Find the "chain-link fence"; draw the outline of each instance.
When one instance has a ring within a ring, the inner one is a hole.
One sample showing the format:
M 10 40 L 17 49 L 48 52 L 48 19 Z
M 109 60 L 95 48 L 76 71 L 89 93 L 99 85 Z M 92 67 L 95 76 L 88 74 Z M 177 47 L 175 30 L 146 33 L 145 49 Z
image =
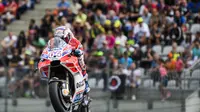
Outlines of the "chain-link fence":
M 92 112 L 160 112 L 161 110 L 164 112 L 169 112 L 173 111 L 180 112 L 185 112 L 189 109 L 197 105 L 199 105 L 198 102 L 195 104 L 190 100 L 188 100 L 188 96 L 191 96 L 192 93 L 199 88 L 200 81 L 199 74 L 200 70 L 184 71 L 182 74 L 177 81 L 177 77 L 169 79 L 167 88 L 171 93 L 171 97 L 165 101 L 161 101 L 160 93 L 158 88 L 159 86 L 159 80 L 155 80 L 151 77 L 153 73 L 149 71 L 145 72 L 145 69 L 140 69 L 142 76 L 140 77 L 141 81 L 140 85 L 136 86 L 132 86 L 128 83 L 129 77 L 124 74 L 124 73 L 116 75 L 116 72 L 107 67 L 107 69 L 101 71 L 95 72 L 90 72 L 89 83 L 92 89 L 90 95 L 92 99 L 91 108 Z M 40 77 L 38 73 L 33 74 L 34 71 L 23 68 L 15 68 L 13 73 L 13 77 L 9 80 L 9 72 L 11 68 L 5 68 L 3 75 L 0 79 L 1 87 L 1 98 L 0 102 L 1 106 L 0 111 L 3 112 L 33 112 L 37 111 L 42 112 L 52 112 L 54 111 L 49 100 L 47 92 L 47 80 L 40 80 Z M 114 75 L 119 76 L 121 81 L 123 82 L 118 91 L 118 92 L 109 91 L 109 87 L 112 86 L 112 81 L 109 80 L 109 77 Z M 199 99 L 199 95 L 197 90 L 195 99 Z M 197 108 L 195 112 L 200 111 Z M 154 75 L 158 76 L 155 71 Z M 176 85 L 178 80 L 179 86 Z M 171 73 L 172 75 L 177 73 Z

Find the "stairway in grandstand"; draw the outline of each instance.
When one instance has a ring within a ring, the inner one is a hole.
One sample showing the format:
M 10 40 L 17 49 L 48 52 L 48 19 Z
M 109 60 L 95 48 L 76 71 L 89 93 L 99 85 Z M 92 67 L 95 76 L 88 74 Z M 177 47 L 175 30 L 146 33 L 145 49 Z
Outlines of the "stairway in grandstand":
M 26 12 L 26 13 L 22 15 L 20 20 L 15 20 L 14 22 L 7 26 L 7 30 L 5 31 L 0 31 L 0 40 L 2 40 L 6 35 L 7 37 L 7 35 L 9 31 L 13 32 L 13 34 L 18 35 L 21 30 L 27 31 L 28 29 L 30 19 L 32 19 L 32 18 L 36 20 L 36 24 L 39 25 L 40 25 L 40 21 L 43 16 L 44 16 L 45 12 L 45 10 L 46 8 L 53 9 L 57 7 L 57 2 L 60 0 L 41 0 L 41 3 L 35 5 L 35 9 L 34 10 L 30 10 Z

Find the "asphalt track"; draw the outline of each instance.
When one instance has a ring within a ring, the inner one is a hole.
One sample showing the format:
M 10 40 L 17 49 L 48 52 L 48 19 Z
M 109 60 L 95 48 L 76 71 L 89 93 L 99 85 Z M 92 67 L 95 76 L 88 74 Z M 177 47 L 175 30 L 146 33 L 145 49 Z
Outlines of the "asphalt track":
M 112 101 L 110 101 L 110 112 L 180 112 L 180 107 L 182 106 L 178 103 L 173 101 L 174 102 L 168 101 L 162 102 L 160 101 L 154 102 L 154 109 L 152 110 L 148 110 L 147 107 L 147 103 L 143 101 L 120 101 L 119 104 L 119 109 L 115 109 L 114 110 Z M 29 99 L 22 98 L 18 99 L 18 106 L 12 106 L 12 101 L 10 100 L 8 100 L 8 111 L 6 112 L 54 112 L 52 106 L 47 107 L 45 104 L 46 100 L 44 99 Z M 108 102 L 107 104 L 106 100 L 99 100 L 101 99 L 95 100 L 95 98 L 91 104 L 91 112 L 109 112 L 107 111 L 108 107 Z M 4 112 L 4 99 L 0 99 L 0 112 Z

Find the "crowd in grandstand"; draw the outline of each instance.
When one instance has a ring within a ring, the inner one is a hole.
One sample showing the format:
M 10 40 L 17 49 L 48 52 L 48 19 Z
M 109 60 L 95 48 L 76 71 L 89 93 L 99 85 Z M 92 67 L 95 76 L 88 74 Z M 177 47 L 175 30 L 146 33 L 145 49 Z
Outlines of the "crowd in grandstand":
M 25 13 L 28 10 L 32 10 L 34 9 L 34 5 L 35 3 L 39 3 L 39 0 L 1 0 L 0 3 L 0 30 L 6 30 L 6 25 L 11 23 L 13 21 L 17 19 L 18 20 L 20 19 L 21 15 Z
M 30 20 L 27 36 L 24 31 L 21 31 L 18 36 L 14 36 L 10 32 L 8 37 L 5 37 L 1 44 L 4 49 L 2 53 L 8 61 L 9 68 L 9 77 L 12 77 L 13 71 L 12 67 L 26 66 L 22 69 L 30 68 L 34 68 L 39 59 L 40 54 L 49 39 L 53 37 L 54 29 L 60 25 L 64 25 L 70 28 L 74 33 L 75 37 L 81 41 L 84 47 L 87 66 L 89 71 L 103 74 L 100 77 L 106 78 L 106 66 L 112 69 L 112 74 L 122 73 L 127 75 L 128 85 L 134 88 L 139 86 L 142 72 L 137 69 L 143 67 L 151 72 L 150 74 L 154 81 L 161 81 L 166 87 L 166 79 L 174 78 L 178 82 L 177 87 L 179 84 L 182 70 L 192 64 L 196 60 L 200 58 L 200 2 L 197 0 L 73 0 L 70 2 L 67 0 L 60 0 L 57 5 L 57 9 L 47 9 L 45 14 L 41 21 L 41 25 L 36 25 L 34 19 Z M 0 6 L 5 7 L 6 8 L 1 8 L 3 11 L 1 18 L 10 21 L 11 14 L 17 18 L 18 14 L 24 13 L 20 9 L 24 5 L 18 5 L 8 17 L 7 13 L 10 6 L 2 2 Z M 7 4 L 17 4 L 12 0 L 8 0 Z M 18 0 L 20 3 L 25 5 L 27 0 Z M 34 81 L 29 81 L 30 83 L 34 83 Z M 17 13 L 14 11 L 20 11 Z M 24 72 L 28 72 L 25 69 Z

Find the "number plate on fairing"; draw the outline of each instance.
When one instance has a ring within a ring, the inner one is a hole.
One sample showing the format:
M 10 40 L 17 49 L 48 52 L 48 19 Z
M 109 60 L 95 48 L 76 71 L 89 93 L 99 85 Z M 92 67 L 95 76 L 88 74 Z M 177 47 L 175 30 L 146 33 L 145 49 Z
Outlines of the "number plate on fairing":
M 62 50 L 52 50 L 54 51 L 49 51 L 48 56 L 50 58 L 60 58 L 62 55 Z

